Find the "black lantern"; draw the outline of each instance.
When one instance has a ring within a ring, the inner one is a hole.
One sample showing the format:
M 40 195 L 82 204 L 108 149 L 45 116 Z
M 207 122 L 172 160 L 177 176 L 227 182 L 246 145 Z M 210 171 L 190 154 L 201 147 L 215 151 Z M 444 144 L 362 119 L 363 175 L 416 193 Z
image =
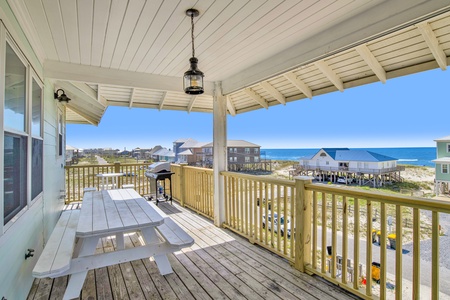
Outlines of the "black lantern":
M 192 56 L 189 61 L 190 61 L 190 69 L 184 73 L 184 89 L 185 93 L 189 94 L 193 94 L 195 95 L 204 93 L 204 88 L 203 81 L 204 73 L 199 70 L 197 66 L 198 60 L 195 56 L 194 37 L 194 25 L 193 18 L 199 16 L 199 11 L 195 9 L 189 9 L 186 11 L 186 15 L 191 17 L 191 28 L 192 50 Z
M 54 99 L 57 99 L 60 103 L 65 104 L 67 104 L 71 99 L 66 95 L 64 90 L 62 89 L 58 89 L 54 94 Z M 62 93 L 60 96 L 58 93 L 60 90 Z

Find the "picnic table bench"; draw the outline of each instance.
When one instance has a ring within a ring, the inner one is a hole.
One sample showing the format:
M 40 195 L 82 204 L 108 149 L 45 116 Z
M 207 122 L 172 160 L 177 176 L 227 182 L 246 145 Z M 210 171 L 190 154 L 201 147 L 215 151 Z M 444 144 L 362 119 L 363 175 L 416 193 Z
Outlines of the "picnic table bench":
M 71 274 L 65 294 L 64 299 L 78 298 L 88 270 L 94 269 L 139 259 L 153 257 L 161 274 L 165 275 L 173 272 L 167 254 L 174 252 L 193 245 L 194 241 L 185 231 L 153 203 L 149 203 L 134 190 L 130 189 L 120 189 L 86 193 L 83 199 L 83 205 L 81 210 L 63 211 L 32 273 L 34 277 L 41 278 L 47 277 L 54 278 Z M 104 253 L 95 253 L 95 249 L 100 238 L 112 235 L 116 237 L 116 251 Z M 128 232 L 137 232 L 141 234 L 146 244 L 140 246 L 125 248 L 123 234 Z

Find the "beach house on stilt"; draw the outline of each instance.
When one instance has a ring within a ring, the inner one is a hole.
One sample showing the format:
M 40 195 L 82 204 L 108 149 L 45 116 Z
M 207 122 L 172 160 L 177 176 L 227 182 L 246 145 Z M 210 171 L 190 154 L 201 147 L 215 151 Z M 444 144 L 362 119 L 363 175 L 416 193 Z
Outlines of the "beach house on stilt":
M 401 179 L 400 172 L 405 169 L 397 164 L 397 159 L 366 150 L 353 150 L 346 148 L 322 148 L 315 155 L 300 158 L 299 171 L 301 175 L 311 175 L 315 177 L 320 181 L 337 182 L 339 177 L 351 178 L 345 181 L 349 183 L 354 181 L 361 185 L 371 185 L 374 187 L 382 186 L 385 182 L 400 181 Z

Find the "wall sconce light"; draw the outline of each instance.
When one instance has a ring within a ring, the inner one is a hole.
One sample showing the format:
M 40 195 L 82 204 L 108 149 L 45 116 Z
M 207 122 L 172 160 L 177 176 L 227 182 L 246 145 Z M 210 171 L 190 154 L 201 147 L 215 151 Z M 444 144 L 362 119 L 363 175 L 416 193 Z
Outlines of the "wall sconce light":
M 64 90 L 62 89 L 58 89 L 54 94 L 54 99 L 57 99 L 60 103 L 65 104 L 67 104 L 71 99 L 66 95 Z M 62 93 L 60 96 L 58 93 L 60 90 Z
M 195 56 L 194 37 L 194 23 L 193 18 L 199 16 L 199 11 L 195 9 L 189 9 L 185 12 L 187 16 L 191 17 L 191 29 L 192 51 L 192 56 L 189 61 L 190 61 L 190 69 L 184 73 L 184 89 L 185 93 L 190 94 L 203 94 L 204 90 L 203 81 L 204 73 L 199 70 L 197 66 L 198 60 Z

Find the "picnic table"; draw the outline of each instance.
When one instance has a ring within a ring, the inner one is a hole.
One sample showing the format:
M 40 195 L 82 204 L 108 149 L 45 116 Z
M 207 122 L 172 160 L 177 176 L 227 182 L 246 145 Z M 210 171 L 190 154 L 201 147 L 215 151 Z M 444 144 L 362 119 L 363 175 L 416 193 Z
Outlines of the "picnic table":
M 79 297 L 88 271 L 94 269 L 130 261 L 146 258 L 153 257 L 161 274 L 165 275 L 174 272 L 166 255 L 192 245 L 194 241 L 184 230 L 152 203 L 148 202 L 132 189 L 117 189 L 115 190 L 105 190 L 87 193 L 84 196 L 81 210 L 67 211 L 63 212 L 33 271 L 33 276 L 38 278 L 49 277 L 53 278 L 67 275 L 71 275 L 65 292 L 64 299 L 70 299 Z M 94 253 L 101 237 L 115 236 L 116 244 L 115 251 L 104 253 Z M 138 232 L 142 235 L 145 245 L 125 248 L 123 235 L 130 232 Z

